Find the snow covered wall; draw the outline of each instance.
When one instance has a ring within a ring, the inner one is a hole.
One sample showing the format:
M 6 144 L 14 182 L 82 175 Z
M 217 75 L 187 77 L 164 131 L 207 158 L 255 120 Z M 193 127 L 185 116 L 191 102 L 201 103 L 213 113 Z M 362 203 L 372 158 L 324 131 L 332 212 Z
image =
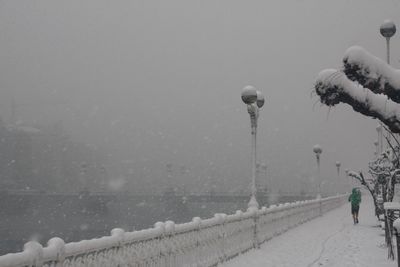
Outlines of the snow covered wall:
M 231 215 L 217 214 L 212 218 L 207 219 L 193 218 L 192 222 L 177 224 L 171 221 L 155 223 L 154 228 L 131 232 L 127 232 L 118 228 L 112 230 L 110 236 L 105 236 L 100 238 L 65 244 L 63 240 L 57 237 L 50 239 L 46 247 L 42 247 L 39 243 L 31 241 L 25 244 L 23 252 L 8 254 L 0 257 L 0 267 L 17 267 L 28 266 L 32 267 L 43 266 L 47 267 L 54 266 L 74 267 L 87 266 L 164 266 L 168 267 L 189 266 L 214 266 L 253 248 L 257 248 L 262 243 L 300 224 L 319 216 L 328 211 L 338 207 L 347 201 L 347 194 L 328 198 L 295 202 L 265 207 L 257 210 L 239 211 Z
M 400 133 L 400 93 L 400 71 L 393 68 L 380 59 L 372 55 L 360 47 L 356 46 L 348 49 L 345 54 L 343 61 L 343 70 L 329 69 L 321 71 L 316 79 L 315 90 L 322 103 L 331 106 L 341 103 L 349 104 L 354 110 L 364 115 L 380 119 L 393 133 Z

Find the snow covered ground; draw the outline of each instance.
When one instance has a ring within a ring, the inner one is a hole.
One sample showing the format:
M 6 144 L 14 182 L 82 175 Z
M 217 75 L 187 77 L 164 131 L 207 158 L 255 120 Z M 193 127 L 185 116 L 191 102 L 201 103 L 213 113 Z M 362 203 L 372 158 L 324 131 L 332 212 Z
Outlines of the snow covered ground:
M 357 225 L 353 225 L 349 204 L 343 206 L 328 213 L 323 216 L 292 229 L 280 236 L 278 236 L 263 244 L 260 250 L 253 250 L 233 259 L 221 266 L 228 267 L 241 267 L 245 266 L 252 267 L 283 267 L 287 266 L 310 267 L 323 266 L 352 267 L 380 267 L 397 266 L 397 259 L 394 261 L 387 259 L 387 250 L 384 244 L 384 237 L 383 232 L 377 225 L 377 221 L 373 213 L 374 210 L 372 201 L 364 192 L 360 210 L 359 219 L 360 223 Z

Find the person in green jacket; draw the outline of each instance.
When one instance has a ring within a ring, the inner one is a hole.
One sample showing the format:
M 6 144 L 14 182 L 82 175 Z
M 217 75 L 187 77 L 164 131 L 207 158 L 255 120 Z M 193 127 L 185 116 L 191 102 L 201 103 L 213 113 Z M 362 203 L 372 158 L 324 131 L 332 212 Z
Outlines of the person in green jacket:
M 359 189 L 357 188 L 353 188 L 351 193 L 348 199 L 349 202 L 351 202 L 351 211 L 353 218 L 354 224 L 356 224 L 359 222 L 358 219 L 359 208 L 361 201 L 361 193 Z

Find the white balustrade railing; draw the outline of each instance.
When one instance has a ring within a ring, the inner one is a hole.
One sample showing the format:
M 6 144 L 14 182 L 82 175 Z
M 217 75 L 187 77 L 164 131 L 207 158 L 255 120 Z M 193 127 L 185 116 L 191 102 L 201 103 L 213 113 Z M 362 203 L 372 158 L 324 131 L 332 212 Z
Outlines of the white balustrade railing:
M 257 248 L 264 242 L 298 225 L 321 215 L 326 212 L 339 206 L 347 201 L 347 194 L 328 198 L 273 205 L 268 208 L 263 207 L 257 210 L 239 211 L 231 215 L 217 214 L 212 218 L 207 219 L 193 218 L 192 222 L 180 224 L 175 224 L 171 221 L 155 223 L 154 228 L 139 231 L 127 232 L 118 228 L 112 230 L 111 235 L 95 239 L 73 242 L 65 244 L 63 240 L 56 237 L 49 240 L 46 247 L 36 242 L 31 241 L 25 244 L 23 252 L 7 254 L 0 257 L 0 267 L 59 267 L 70 267 L 91 266 L 95 267 L 126 266 L 173 267 L 182 266 L 193 267 L 214 266 L 253 248 Z

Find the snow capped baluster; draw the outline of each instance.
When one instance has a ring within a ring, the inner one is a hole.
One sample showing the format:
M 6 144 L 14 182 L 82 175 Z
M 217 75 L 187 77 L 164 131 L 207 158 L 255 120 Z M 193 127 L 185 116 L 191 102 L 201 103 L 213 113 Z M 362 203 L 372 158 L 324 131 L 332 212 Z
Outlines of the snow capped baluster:
M 222 258 L 222 262 L 226 261 L 228 258 L 226 251 L 227 244 L 227 240 L 226 225 L 227 215 L 222 213 L 221 216 L 222 221 L 223 219 L 222 226 L 222 240 L 223 244 L 222 253 L 223 253 Z
M 243 214 L 242 210 L 237 210 L 236 212 L 231 218 L 229 225 L 227 225 L 227 231 L 226 229 L 228 242 L 230 245 L 230 255 L 236 255 L 240 253 L 241 249 L 240 237 L 241 229 L 239 226 L 239 223 L 242 218 Z
M 176 258 L 177 266 L 188 265 L 186 264 L 197 262 L 197 256 L 199 247 L 198 240 L 198 233 L 201 221 L 202 220 L 199 217 L 193 218 L 192 222 L 176 225 L 175 230 L 175 234 L 174 239 L 177 246 L 177 251 Z
M 160 231 L 160 235 L 158 239 L 157 238 L 158 243 L 158 247 L 157 245 L 158 251 L 158 253 L 160 260 L 161 263 L 165 258 L 167 254 L 167 249 L 165 245 L 165 241 L 162 240 L 165 240 L 165 224 L 162 222 L 158 222 L 154 224 L 154 228 Z
M 260 246 L 258 235 L 258 209 L 253 207 L 251 208 L 249 208 L 248 211 L 249 215 L 252 217 L 253 221 L 252 227 L 253 237 L 253 248 L 259 248 Z
M 60 266 L 63 261 L 64 261 L 65 257 L 65 242 L 61 238 L 55 237 L 50 239 L 47 243 L 47 247 L 43 249 L 43 256 L 44 260 L 43 267 Z
M 201 250 L 200 248 L 201 244 L 200 235 L 201 223 L 202 221 L 200 217 L 195 217 L 191 220 L 194 224 L 194 230 L 192 233 L 191 238 L 193 238 L 194 243 L 194 247 L 192 256 L 193 262 L 199 262 L 199 261 L 201 258 Z
M 167 266 L 176 266 L 175 263 L 176 244 L 174 244 L 174 239 L 173 239 L 175 231 L 175 223 L 172 221 L 166 221 L 165 224 L 165 232 L 166 242 L 167 252 L 167 256 L 166 263 L 167 261 Z
M 217 252 L 218 262 L 222 263 L 222 262 L 226 261 L 227 256 L 225 250 L 226 250 L 225 245 L 226 247 L 226 227 L 225 223 L 227 215 L 222 213 L 218 213 L 213 216 L 217 219 L 218 223 L 217 229 L 218 233 L 218 237 L 217 246 L 215 251 Z
M 227 244 L 226 253 L 228 259 L 233 257 L 248 250 L 253 247 L 254 242 L 253 238 L 254 228 L 254 222 L 250 212 L 243 213 L 242 211 L 238 211 L 233 215 L 227 216 L 226 223 L 226 236 Z
M 111 254 L 115 259 L 115 263 L 122 264 L 123 262 L 123 248 L 124 236 L 125 232 L 123 229 L 119 228 L 115 228 L 111 230 L 111 236 L 115 238 L 116 242 L 116 246 L 110 249 L 109 254 L 110 255 Z
M 202 221 L 201 229 L 199 233 L 201 242 L 200 243 L 201 255 L 201 260 L 197 263 L 201 266 L 211 266 L 218 263 L 218 238 L 219 240 L 218 232 L 219 232 L 218 228 L 219 224 L 218 217 L 213 216 L 215 217 L 208 219 Z
M 35 241 L 30 241 L 24 244 L 24 252 L 28 253 L 31 260 L 30 265 L 33 266 L 42 266 L 43 264 L 43 249 L 42 245 Z
M 134 263 L 139 266 L 147 266 L 151 264 L 161 264 L 161 262 L 165 261 L 167 256 L 167 248 L 165 244 L 165 224 L 162 222 L 157 222 L 154 226 L 154 228 L 133 232 L 127 233 L 124 248 L 125 246 L 125 258 L 127 258 L 124 264 L 129 264 Z
M 269 215 L 271 215 L 266 207 L 262 207 L 261 211 L 260 211 L 258 223 L 259 229 L 259 234 L 258 236 L 260 244 L 271 238 L 271 228 L 270 230 L 272 216 Z

